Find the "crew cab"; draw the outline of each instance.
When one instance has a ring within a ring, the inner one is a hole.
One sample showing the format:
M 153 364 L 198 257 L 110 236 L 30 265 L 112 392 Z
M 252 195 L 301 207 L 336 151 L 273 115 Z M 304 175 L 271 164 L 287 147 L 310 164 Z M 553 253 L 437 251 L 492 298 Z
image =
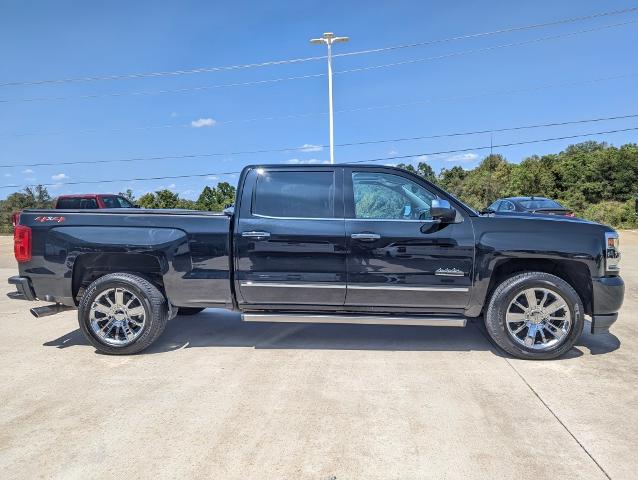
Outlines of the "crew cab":
M 619 314 L 625 288 L 619 273 L 619 245 L 617 233 L 609 227 L 580 219 L 546 215 L 481 215 L 435 185 L 405 170 L 384 166 L 343 164 L 316 166 L 259 165 L 246 167 L 240 175 L 235 206 L 222 213 L 176 210 L 112 209 L 94 210 L 24 210 L 15 229 L 15 252 L 20 274 L 8 280 L 17 287 L 16 297 L 49 301 L 51 305 L 30 309 L 38 317 L 77 307 L 80 330 L 98 351 L 110 354 L 132 354 L 146 349 L 160 336 L 168 320 L 179 313 L 194 314 L 209 306 L 239 311 L 246 322 L 320 322 L 464 327 L 469 319 L 482 319 L 493 342 L 511 355 L 528 359 L 555 358 L 571 348 L 581 333 L 588 315 L 593 333 L 606 333 Z

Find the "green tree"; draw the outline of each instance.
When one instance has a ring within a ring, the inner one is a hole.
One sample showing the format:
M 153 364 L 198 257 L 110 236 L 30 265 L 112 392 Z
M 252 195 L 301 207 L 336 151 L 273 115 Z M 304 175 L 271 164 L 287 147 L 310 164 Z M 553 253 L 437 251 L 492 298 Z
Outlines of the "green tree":
M 410 164 L 403 164 L 403 163 L 396 165 L 399 167 L 416 174 L 424 178 L 432 183 L 437 183 L 437 178 L 434 171 L 430 165 L 424 162 L 419 162 L 416 168 Z
M 132 190 L 130 189 L 128 189 L 124 192 L 119 192 L 119 195 L 125 198 L 131 202 L 132 203 L 136 203 L 136 201 Z

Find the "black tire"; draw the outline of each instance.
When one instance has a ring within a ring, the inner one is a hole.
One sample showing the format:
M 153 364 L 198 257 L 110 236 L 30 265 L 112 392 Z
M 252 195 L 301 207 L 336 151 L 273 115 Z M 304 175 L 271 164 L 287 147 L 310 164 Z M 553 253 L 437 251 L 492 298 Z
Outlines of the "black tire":
M 497 286 L 491 297 L 484 317 L 484 321 L 487 332 L 496 345 L 513 356 L 522 359 L 531 359 L 540 360 L 557 358 L 571 349 L 581 334 L 584 326 L 584 307 L 580 297 L 571 285 L 562 279 L 554 275 L 542 272 L 525 272 L 507 278 Z M 560 343 L 552 347 L 548 347 L 542 350 L 536 350 L 520 344 L 513 337 L 506 327 L 505 317 L 511 302 L 524 291 L 531 288 L 542 288 L 558 293 L 569 307 L 571 323 L 570 328 Z
M 81 331 L 92 345 L 99 351 L 106 354 L 117 355 L 135 354 L 149 347 L 163 332 L 169 318 L 169 314 L 166 299 L 157 287 L 144 278 L 133 274 L 123 273 L 113 273 L 101 277 L 89 285 L 81 299 L 78 310 L 78 320 Z M 96 298 L 105 291 L 117 287 L 123 287 L 134 293 L 139 299 L 145 313 L 145 322 L 138 337 L 129 344 L 122 346 L 116 346 L 105 343 L 94 333 L 90 325 L 91 306 Z
M 178 310 L 178 315 L 182 315 L 186 316 L 195 315 L 203 311 L 206 308 L 192 307 L 179 307 Z

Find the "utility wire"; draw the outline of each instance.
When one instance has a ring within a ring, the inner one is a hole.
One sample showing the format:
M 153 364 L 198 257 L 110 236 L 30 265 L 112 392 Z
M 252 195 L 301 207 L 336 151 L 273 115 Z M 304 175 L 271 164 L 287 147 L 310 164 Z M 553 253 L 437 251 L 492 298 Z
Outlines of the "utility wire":
M 392 156 L 353 161 L 341 164 L 342 165 L 351 164 L 368 163 L 397 160 L 427 156 L 465 152 L 475 150 L 481 150 L 547 142 L 554 141 L 586 137 L 638 130 L 638 127 L 619 129 L 556 137 L 515 142 L 494 145 L 480 146 L 468 148 L 431 152 L 424 152 L 407 155 Z M 229 172 L 218 172 L 171 176 L 141 177 L 136 178 L 116 179 L 111 179 L 95 181 L 83 181 L 67 182 L 45 183 L 37 184 L 44 186 L 56 186 L 86 184 L 95 184 L 138 181 L 157 180 L 191 178 L 213 176 L 239 174 L 239 170 Z M 11 184 L 9 185 L 0 185 L 0 188 L 20 188 L 29 184 Z
M 285 81 L 325 77 L 326 73 L 304 75 L 240 82 L 173 89 L 167 89 L 151 91 L 123 92 L 101 93 L 73 96 L 39 97 L 12 99 L 0 99 L 0 103 L 27 102 L 73 100 L 134 96 L 145 96 L 163 94 L 185 93 L 213 89 L 277 83 Z M 503 44 L 482 48 L 456 52 L 435 56 L 390 63 L 337 71 L 333 74 L 352 73 L 399 66 L 461 56 L 507 48 L 518 47 L 553 40 L 570 37 L 586 33 L 590 33 L 637 23 L 638 19 L 624 22 L 571 32 L 532 39 L 526 41 Z
M 274 60 L 245 64 L 225 66 L 207 67 L 166 71 L 88 76 L 70 78 L 1 82 L 0 87 L 15 86 L 28 86 L 114 80 L 163 77 L 236 70 L 300 63 L 318 60 L 326 59 L 326 55 L 280 60 Z M 566 18 L 548 22 L 512 27 L 508 27 L 496 30 L 456 36 L 408 44 L 390 46 L 337 54 L 332 57 L 345 57 L 384 52 L 451 42 L 456 41 L 490 36 L 507 33 L 530 30 L 590 20 L 598 18 L 631 13 L 638 11 L 638 6 L 624 9 L 603 12 L 582 16 Z
M 566 38 L 586 33 L 590 33 L 628 25 L 638 23 L 638 19 L 630 21 L 607 25 L 565 33 L 541 37 L 524 41 L 503 44 L 476 49 L 455 52 L 422 58 L 413 59 L 390 63 L 356 68 L 345 70 L 335 71 L 334 74 L 352 73 L 384 68 L 394 67 L 436 60 L 487 52 L 499 49 L 524 46 L 551 40 Z
M 638 127 L 619 129 L 588 133 L 557 137 L 499 144 L 494 144 L 483 146 L 468 148 L 433 152 L 429 152 L 406 155 L 369 159 L 347 162 L 349 164 L 367 163 L 414 158 L 424 156 L 429 156 L 453 153 L 458 153 L 476 150 L 487 150 L 495 148 L 502 148 L 506 147 L 531 144 L 570 139 L 601 135 L 621 132 L 634 131 L 638 130 Z
M 12 168 L 90 164 L 148 161 L 187 159 L 220 156 L 229 157 L 248 154 L 279 153 L 297 151 L 308 151 L 308 148 L 328 148 L 330 145 L 304 145 L 306 146 L 243 151 L 177 155 L 167 156 L 139 157 L 104 160 L 85 160 L 62 162 L 43 162 L 27 164 L 2 164 L 0 168 Z M 638 117 L 638 114 L 631 114 L 586 119 L 509 127 L 448 133 L 442 134 L 365 141 L 336 144 L 335 147 L 348 147 L 374 144 L 393 143 L 430 139 L 444 138 L 513 131 L 580 124 L 626 119 Z
M 381 109 L 402 108 L 438 102 L 446 102 L 462 100 L 468 100 L 490 96 L 507 95 L 539 91 L 552 88 L 577 86 L 634 77 L 638 76 L 638 72 L 632 73 L 574 81 L 545 84 L 525 88 L 501 90 L 458 96 L 434 97 L 433 98 L 395 104 L 372 105 L 334 111 L 340 114 Z M 107 129 L 92 129 L 45 132 L 32 132 L 0 133 L 0 138 L 52 135 L 107 133 L 121 133 L 129 131 L 138 131 L 158 129 L 183 128 L 193 128 L 191 123 L 182 123 L 178 124 L 172 124 L 126 127 Z M 277 121 L 329 115 L 327 112 L 307 112 L 278 116 L 274 115 L 270 116 L 241 119 L 216 121 L 215 127 L 222 125 L 263 121 Z

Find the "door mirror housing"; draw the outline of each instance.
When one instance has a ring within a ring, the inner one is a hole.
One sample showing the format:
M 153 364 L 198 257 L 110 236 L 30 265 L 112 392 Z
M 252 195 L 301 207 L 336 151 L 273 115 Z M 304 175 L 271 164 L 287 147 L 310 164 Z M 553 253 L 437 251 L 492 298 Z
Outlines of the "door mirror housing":
M 443 223 L 449 223 L 454 221 L 456 216 L 456 211 L 450 204 L 448 200 L 442 199 L 433 199 L 431 204 L 430 211 L 431 216 L 434 220 L 438 220 Z

